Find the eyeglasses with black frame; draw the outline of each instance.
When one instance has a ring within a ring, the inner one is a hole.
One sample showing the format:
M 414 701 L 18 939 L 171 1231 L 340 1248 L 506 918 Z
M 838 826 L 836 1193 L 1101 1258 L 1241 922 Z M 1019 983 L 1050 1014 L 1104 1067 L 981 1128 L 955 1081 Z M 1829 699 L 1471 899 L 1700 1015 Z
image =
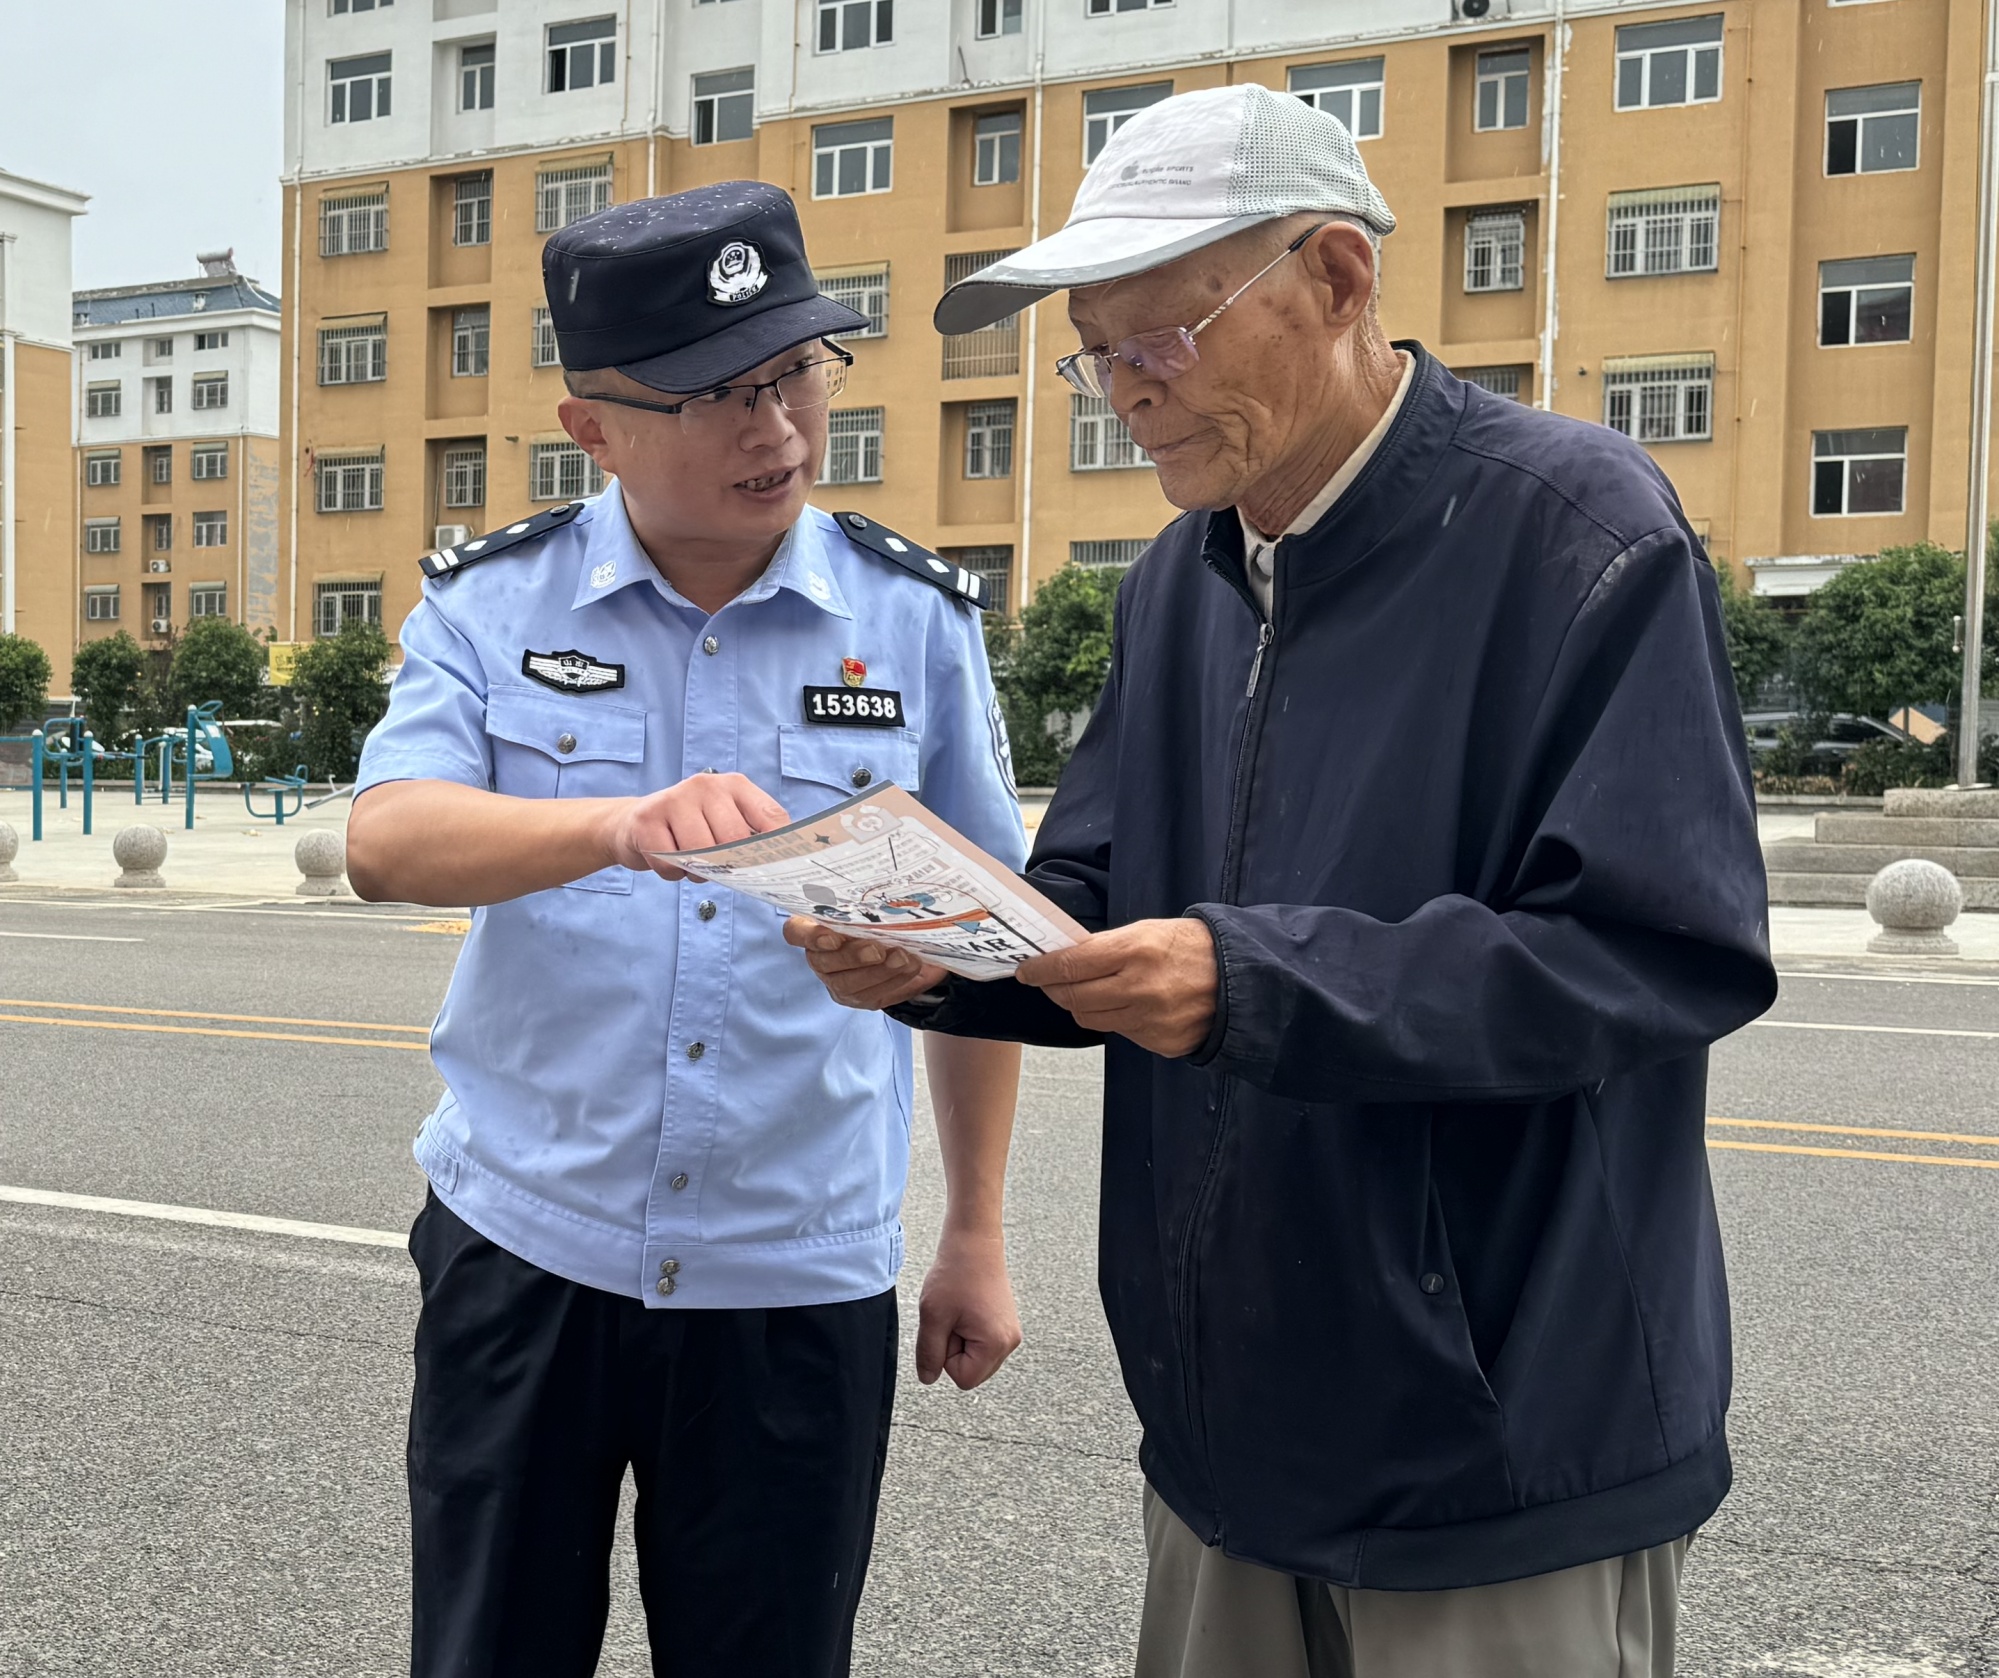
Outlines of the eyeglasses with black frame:
M 1196 337 L 1262 278 L 1304 245 L 1330 222 L 1318 224 L 1303 233 L 1206 316 L 1193 325 L 1150 329 L 1119 340 L 1116 344 L 1084 349 L 1058 359 L 1055 370 L 1075 389 L 1086 396 L 1109 399 L 1114 361 L 1121 361 L 1149 377 L 1168 381 L 1184 374 L 1200 361 Z
M 740 402 L 746 414 L 753 414 L 763 392 L 768 391 L 786 411 L 803 411 L 827 405 L 845 389 L 847 369 L 853 365 L 854 356 L 837 345 L 821 340 L 817 346 L 832 353 L 794 366 L 774 380 L 718 386 L 674 403 L 658 403 L 617 395 L 589 393 L 581 399 L 681 417 L 683 425 L 708 423 L 731 410 L 732 402 Z

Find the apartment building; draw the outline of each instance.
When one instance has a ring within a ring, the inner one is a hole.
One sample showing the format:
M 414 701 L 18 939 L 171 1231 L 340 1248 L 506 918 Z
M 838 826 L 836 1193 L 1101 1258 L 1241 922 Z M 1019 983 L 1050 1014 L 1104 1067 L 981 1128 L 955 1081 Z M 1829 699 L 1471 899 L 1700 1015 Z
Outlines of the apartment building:
M 164 643 L 198 617 L 222 615 L 261 629 L 278 623 L 280 342 L 279 299 L 236 271 L 231 251 L 198 256 L 195 278 L 77 292 L 74 296 L 76 444 L 73 471 L 78 512 L 80 640 L 126 631 L 144 644 Z
M 72 227 L 88 202 L 84 195 L 0 171 L 0 633 L 22 633 L 39 643 L 52 659 L 56 692 L 66 690 L 75 631 L 74 583 L 76 574 L 74 497 L 68 493 L 71 438 L 71 343 Z
M 1061 224 L 1087 162 L 1130 115 L 1175 92 L 1251 79 L 1310 100 L 1346 121 L 1401 223 L 1383 254 L 1386 323 L 1492 390 L 1627 432 L 1668 472 L 1713 551 L 1772 593 L 1805 590 L 1850 556 L 1921 536 L 1963 541 L 1982 7 L 1970 0 L 1567 0 L 1260 0 L 622 0 L 289 0 L 286 340 L 286 633 L 328 633 L 357 611 L 395 628 L 416 598 L 418 552 L 597 485 L 554 421 L 561 382 L 540 301 L 539 252 L 547 232 L 604 204 L 724 179 L 758 176 L 793 192 L 825 287 L 872 317 L 832 427 L 821 505 L 858 507 L 981 570 L 1014 608 L 1057 566 L 1126 562 L 1173 513 L 1117 418 L 1062 385 L 1051 363 L 1075 343 L 1059 296 L 987 331 L 940 341 L 928 317 L 943 285 Z

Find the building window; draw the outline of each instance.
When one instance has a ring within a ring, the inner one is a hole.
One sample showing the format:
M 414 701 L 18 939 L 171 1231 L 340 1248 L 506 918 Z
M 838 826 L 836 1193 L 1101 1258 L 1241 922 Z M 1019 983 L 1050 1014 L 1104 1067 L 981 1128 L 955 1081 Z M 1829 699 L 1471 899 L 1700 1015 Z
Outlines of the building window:
M 1013 111 L 981 116 L 975 119 L 973 185 L 980 186 L 1016 183 L 1020 180 L 1023 119 L 1020 112 Z
M 317 511 L 326 514 L 381 510 L 383 505 L 384 457 L 380 451 L 317 457 L 315 464 L 317 487 Z
M 1812 512 L 1814 516 L 1842 516 L 1898 514 L 1904 510 L 1904 486 L 1907 448 L 1905 427 L 1813 432 Z
M 228 407 L 229 375 L 223 374 L 196 375 L 191 382 L 191 407 L 195 410 L 218 410 Z
M 122 451 L 93 452 L 86 456 L 86 486 L 91 487 L 110 487 L 120 485 L 122 470 Z
M 1500 365 L 1465 368 L 1454 370 L 1459 378 L 1492 394 L 1516 401 L 1523 400 L 1522 392 L 1527 386 L 1528 369 L 1520 365 Z
M 1079 395 L 1071 396 L 1071 470 L 1082 471 L 1149 467 L 1152 463 L 1112 409 L 1109 399 Z
M 976 0 L 975 37 L 981 39 L 1021 34 L 1023 25 L 1023 0 Z
M 489 362 L 490 313 L 489 306 L 481 305 L 453 310 L 451 372 L 453 377 L 483 377 L 487 375 Z
M 553 93 L 586 89 L 594 85 L 610 85 L 615 79 L 616 49 L 616 17 L 610 16 L 551 26 L 547 30 L 547 91 Z
M 338 635 L 348 621 L 362 621 L 380 626 L 381 620 L 381 585 L 379 581 L 323 582 L 315 585 L 314 622 L 316 636 L 327 637 Z
M 194 334 L 194 349 L 198 352 L 226 349 L 229 345 L 230 335 L 227 330 L 199 332 Z
M 1094 161 L 1114 134 L 1139 111 L 1172 96 L 1172 83 L 1162 82 L 1086 92 L 1084 96 L 1084 161 L 1086 165 Z
M 1086 0 L 1086 15 L 1091 17 L 1106 16 L 1152 9 L 1161 9 L 1173 5 L 1175 0 Z
M 148 364 L 172 359 L 174 352 L 174 339 L 170 336 L 148 340 L 146 347 L 146 356 Z
M 1721 61 L 1724 20 L 1721 13 L 1660 23 L 1619 26 L 1616 32 L 1616 108 L 1621 110 L 1712 102 L 1721 98 Z
M 1477 131 L 1523 129 L 1528 123 L 1531 62 L 1530 48 L 1522 47 L 1480 52 L 1476 61 L 1474 127 Z
M 120 417 L 122 410 L 122 386 L 118 382 L 89 384 L 86 390 L 86 416 L 92 418 L 105 418 Z
M 942 375 L 945 379 L 1014 375 L 1020 371 L 1020 317 L 1016 313 L 977 331 L 944 336 L 942 343 Z M 982 269 L 1014 253 L 1010 249 L 947 256 L 944 282 L 947 289 Z
M 703 145 L 750 139 L 754 129 L 754 69 L 743 69 L 694 76 L 693 80 L 692 144 Z
M 1472 214 L 1467 221 L 1465 240 L 1464 289 L 1467 293 L 1524 290 L 1525 213 L 1520 210 Z
M 964 476 L 969 479 L 1003 479 L 1012 476 L 1015 426 L 1015 402 L 1010 400 L 969 404 L 966 413 Z
M 149 621 L 149 631 L 152 636 L 163 637 L 172 632 L 172 585 L 168 583 L 149 583 L 142 586 L 142 613 Z
M 536 232 L 543 233 L 554 231 L 608 207 L 612 196 L 612 163 L 608 161 L 592 165 L 541 171 L 536 174 Z
M 385 8 L 393 4 L 395 0 L 330 0 L 330 10 L 332 15 L 343 15 L 351 12 L 362 13 L 374 10 L 378 6 Z
M 85 616 L 87 621 L 116 621 L 120 616 L 120 588 L 116 585 L 88 588 L 85 593 Z
M 1919 166 L 1921 82 L 1903 83 L 1828 91 L 1826 98 L 1826 134 L 1825 173 L 1831 175 L 1912 170 Z
M 144 452 L 147 464 L 147 475 L 151 483 L 158 485 L 171 484 L 173 475 L 173 453 L 171 445 L 147 447 Z
M 189 610 L 191 618 L 216 617 L 227 617 L 227 585 L 220 583 L 205 583 L 191 586 L 189 592 Z
M 825 198 L 887 192 L 891 188 L 893 118 L 885 117 L 854 122 L 817 125 L 813 127 L 814 198 Z
M 559 345 L 549 309 L 544 306 L 535 306 L 532 311 L 531 346 L 531 365 L 538 368 L 560 365 Z
M 534 501 L 574 500 L 600 493 L 604 486 L 603 470 L 586 452 L 573 442 L 534 443 L 530 447 L 530 496 Z
M 827 450 L 819 482 L 831 485 L 881 482 L 883 465 L 883 437 L 885 410 L 881 407 L 834 410 L 829 417 Z
M 1379 138 L 1383 132 L 1384 58 L 1372 58 L 1293 67 L 1288 74 L 1288 90 L 1306 103 L 1338 119 L 1356 141 Z
M 119 359 L 122 352 L 122 344 L 118 341 L 91 342 L 88 346 L 88 359 L 92 361 Z
M 1010 545 L 991 545 L 940 549 L 941 556 L 979 578 L 983 584 L 983 601 L 992 611 L 1004 613 L 1010 605 L 1013 549 Z
M 391 53 L 384 52 L 330 61 L 328 66 L 330 96 L 329 117 L 330 123 L 358 123 L 388 116 L 391 110 Z
M 1073 541 L 1070 545 L 1070 563 L 1085 568 L 1128 567 L 1139 559 L 1150 544 L 1149 538 Z
M 198 481 L 222 481 L 228 478 L 228 446 L 224 444 L 204 444 L 194 446 L 191 451 L 191 477 Z
M 491 110 L 494 105 L 495 79 L 495 45 L 490 42 L 461 46 L 459 53 L 459 111 Z
M 116 518 L 85 520 L 85 551 L 89 553 L 118 553 L 122 547 L 121 521 Z
M 1628 277 L 1717 270 L 1720 186 L 1706 185 L 1613 193 L 1609 199 L 1606 268 L 1607 277 Z
M 486 245 L 491 242 L 492 214 L 492 176 L 489 170 L 459 177 L 454 182 L 453 225 L 453 244 L 461 247 Z
M 879 338 L 887 336 L 889 309 L 889 267 L 885 264 L 880 267 L 858 272 L 824 276 L 818 281 L 822 294 L 868 316 L 868 325 L 850 331 L 831 335 L 838 338 Z
M 386 321 L 379 317 L 356 324 L 321 327 L 319 334 L 319 384 L 333 385 L 380 381 L 386 379 Z
M 485 500 L 486 455 L 484 445 L 466 445 L 448 449 L 444 452 L 443 463 L 444 505 L 451 509 L 483 507 Z
M 170 414 L 173 410 L 173 389 L 172 378 L 168 376 L 146 381 L 152 386 L 153 396 L 152 411 L 156 414 Z
M 1713 356 L 1673 356 L 1623 357 L 1606 360 L 1604 372 L 1604 424 L 1643 443 L 1706 440 L 1712 437 L 1712 397 L 1714 373 Z
M 221 547 L 227 544 L 227 515 L 225 511 L 197 512 L 192 515 L 193 546 L 197 548 L 208 548 Z
M 384 251 L 387 247 L 387 191 L 383 190 L 371 193 L 325 198 L 320 201 L 320 254 L 324 257 Z
M 817 0 L 816 50 L 820 53 L 854 50 L 890 44 L 893 38 L 893 0 Z
M 170 553 L 173 546 L 173 518 L 171 514 L 143 516 L 149 540 L 146 545 L 155 553 Z
M 1820 263 L 1819 344 L 1825 347 L 1904 342 L 1912 338 L 1913 277 L 1914 255 L 1905 255 Z

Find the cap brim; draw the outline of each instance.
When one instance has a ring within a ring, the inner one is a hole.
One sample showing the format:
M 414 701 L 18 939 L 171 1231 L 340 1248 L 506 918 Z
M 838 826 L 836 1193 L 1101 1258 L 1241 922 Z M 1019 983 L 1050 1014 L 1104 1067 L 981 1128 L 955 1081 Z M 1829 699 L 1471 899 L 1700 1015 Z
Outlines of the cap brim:
M 1095 285 L 1145 272 L 1276 217 L 1260 214 L 1235 217 L 1188 219 L 1105 217 L 1067 225 L 1054 234 L 991 265 L 947 290 L 934 311 L 933 322 L 940 333 L 958 334 L 981 329 L 1058 290 Z
M 836 333 L 849 332 L 869 326 L 869 316 L 821 295 L 778 306 L 742 319 L 697 342 L 659 356 L 617 366 L 616 370 L 641 384 L 666 394 L 690 395 L 730 381 L 793 346 Z

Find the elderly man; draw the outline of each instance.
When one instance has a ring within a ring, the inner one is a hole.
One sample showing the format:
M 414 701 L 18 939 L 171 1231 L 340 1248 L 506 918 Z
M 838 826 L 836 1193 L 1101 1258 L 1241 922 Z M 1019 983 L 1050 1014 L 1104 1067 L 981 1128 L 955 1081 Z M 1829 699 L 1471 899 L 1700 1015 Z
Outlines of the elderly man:
M 1182 95 L 1133 119 L 1090 170 L 1065 228 L 946 294 L 937 324 L 959 333 L 1065 286 L 1083 349 L 1059 365 L 1079 390 L 1107 395 L 1184 509 L 1124 581 L 1108 683 L 1042 827 L 1028 876 L 1094 934 L 996 984 L 972 984 L 801 920 L 789 927 L 837 998 L 943 1032 L 1061 1045 L 1107 1043 L 1100 1286 L 1143 1437 L 1149 1575 L 1137 1667 L 1146 1678 L 1621 1678 L 1670 1672 L 1681 1556 L 1727 1490 L 1728 1306 L 1703 1140 L 1707 1045 L 1764 1010 L 1774 994 L 1751 790 L 1710 569 L 1662 474 L 1621 436 L 1484 394 L 1377 325 L 1375 241 L 1395 224 L 1342 127 L 1298 102 L 1251 85 Z

